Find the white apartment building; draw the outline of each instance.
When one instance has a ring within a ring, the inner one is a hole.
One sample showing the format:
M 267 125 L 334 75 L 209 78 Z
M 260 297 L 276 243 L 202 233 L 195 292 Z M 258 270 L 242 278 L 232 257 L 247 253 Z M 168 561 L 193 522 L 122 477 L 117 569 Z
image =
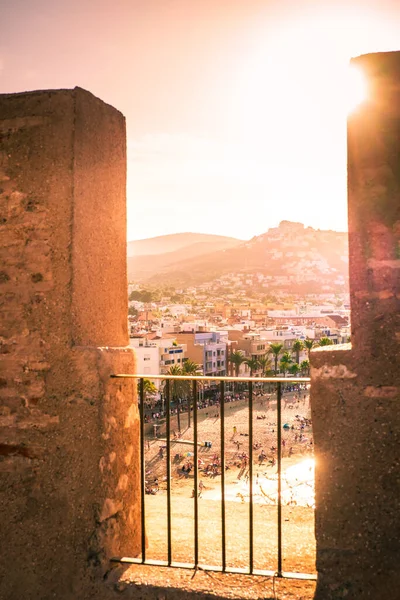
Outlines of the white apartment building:
M 158 336 L 137 336 L 130 339 L 130 345 L 135 351 L 137 362 L 137 372 L 144 375 L 149 374 L 159 375 L 166 374 L 171 366 L 176 365 L 182 366 L 186 357 L 186 344 L 180 344 L 172 338 L 165 338 Z M 160 380 L 152 380 L 158 390 L 161 383 Z

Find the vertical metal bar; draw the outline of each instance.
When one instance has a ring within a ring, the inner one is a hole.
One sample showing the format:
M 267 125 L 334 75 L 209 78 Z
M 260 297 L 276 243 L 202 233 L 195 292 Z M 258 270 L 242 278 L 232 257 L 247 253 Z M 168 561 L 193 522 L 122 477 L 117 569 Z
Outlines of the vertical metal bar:
M 199 543 L 198 536 L 198 435 L 197 428 L 198 424 L 197 419 L 197 381 L 193 379 L 193 410 L 194 446 L 194 564 L 196 569 L 198 565 Z
M 282 385 L 280 381 L 277 384 L 277 449 L 278 483 L 277 513 L 278 523 L 278 561 L 277 576 L 282 578 L 282 501 L 281 497 L 282 487 L 282 421 L 281 414 L 282 392 Z
M 146 542 L 145 519 L 145 472 L 146 474 L 145 465 L 145 451 L 144 428 L 144 379 L 140 378 L 139 392 L 140 392 L 139 402 L 140 428 L 140 456 L 141 472 L 140 476 L 141 478 L 140 482 L 141 492 L 141 558 L 143 564 L 146 559 Z
M 254 560 L 253 553 L 254 548 L 253 531 L 253 383 L 251 380 L 249 383 L 249 456 L 249 465 L 248 469 L 249 481 L 249 567 L 250 573 L 253 573 Z
M 167 464 L 167 540 L 168 564 L 170 567 L 172 560 L 172 554 L 171 531 L 171 467 L 170 444 L 170 438 L 171 440 L 170 431 L 170 382 L 169 378 L 166 382 L 166 428 L 167 450 L 166 456 Z
M 225 413 L 224 400 L 225 396 L 224 381 L 220 381 L 220 434 L 221 438 L 220 442 L 221 454 L 221 518 L 222 550 L 222 571 L 226 572 L 226 520 L 225 497 L 225 428 L 224 417 Z

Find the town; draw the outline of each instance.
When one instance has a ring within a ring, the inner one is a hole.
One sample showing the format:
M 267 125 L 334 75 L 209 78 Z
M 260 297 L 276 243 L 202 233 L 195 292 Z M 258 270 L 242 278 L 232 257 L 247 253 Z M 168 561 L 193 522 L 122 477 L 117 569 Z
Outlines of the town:
M 278 226 L 246 242 L 230 238 L 197 234 L 179 234 L 128 243 L 128 270 L 131 279 L 128 287 L 130 344 L 136 351 L 138 374 L 157 374 L 253 377 L 277 375 L 309 376 L 309 351 L 316 346 L 347 343 L 350 339 L 350 303 L 348 289 L 348 252 L 346 236 L 338 232 L 315 230 L 300 223 L 282 221 Z M 136 268 L 139 259 L 148 266 L 146 274 Z M 160 393 L 160 380 L 155 379 L 156 394 Z M 264 264 L 259 268 L 259 253 L 264 254 Z M 193 257 L 193 246 L 198 254 Z
M 259 298 L 243 298 L 235 300 L 219 294 L 215 284 L 186 289 L 146 289 L 136 284 L 129 284 L 129 318 L 130 346 L 135 348 L 138 373 L 155 375 L 187 373 L 214 377 L 227 375 L 239 377 L 281 375 L 309 375 L 309 352 L 315 346 L 347 343 L 350 338 L 350 311 L 348 294 L 323 294 L 309 298 L 294 297 L 285 292 L 263 301 Z M 185 363 L 196 366 L 196 372 L 185 370 Z M 254 293 L 254 287 L 247 283 L 248 288 Z M 159 387 L 159 380 L 154 380 L 154 384 Z

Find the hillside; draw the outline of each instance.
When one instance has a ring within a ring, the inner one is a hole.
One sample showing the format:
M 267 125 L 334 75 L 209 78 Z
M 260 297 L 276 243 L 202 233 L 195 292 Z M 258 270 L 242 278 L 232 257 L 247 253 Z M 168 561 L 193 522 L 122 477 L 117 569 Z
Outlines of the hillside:
M 127 257 L 158 255 L 172 253 L 187 247 L 199 244 L 210 244 L 208 251 L 225 247 L 231 247 L 243 241 L 235 238 L 210 234 L 192 233 L 189 232 L 185 233 L 181 233 L 159 236 L 151 238 L 133 241 L 129 241 L 127 245 Z M 204 251 L 199 245 L 199 255 Z M 217 246 L 215 249 L 214 244 Z
M 212 253 L 240 245 L 243 241 L 233 238 L 214 235 L 185 233 L 154 238 L 128 243 L 128 278 L 135 281 L 147 279 L 160 272 L 168 272 L 173 269 L 173 265 L 183 260 L 194 259 Z
M 142 277 L 150 283 L 167 283 L 182 287 L 199 285 L 229 275 L 246 274 L 250 277 L 256 274 L 265 277 L 268 287 L 286 289 L 306 290 L 326 288 L 347 287 L 348 281 L 348 234 L 327 230 L 316 230 L 310 227 L 305 228 L 303 224 L 284 221 L 276 228 L 270 229 L 266 233 L 239 244 L 232 248 L 209 252 L 200 256 L 188 256 L 185 251 L 180 253 L 180 260 L 157 265 L 150 277 Z M 141 279 L 136 275 L 135 280 Z

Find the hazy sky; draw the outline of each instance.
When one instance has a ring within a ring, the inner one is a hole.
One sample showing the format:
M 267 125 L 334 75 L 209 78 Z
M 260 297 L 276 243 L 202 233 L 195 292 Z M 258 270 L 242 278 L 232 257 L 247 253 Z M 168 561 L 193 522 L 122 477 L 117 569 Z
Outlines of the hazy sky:
M 128 149 L 128 239 L 139 239 L 167 233 L 190 231 L 228 235 L 246 239 L 263 232 L 283 219 L 298 220 L 317 228 L 346 229 L 346 112 L 353 95 L 348 93 L 348 59 L 364 52 L 400 49 L 400 0 L 377 0 L 157 0 L 0 0 L 0 93 L 28 90 L 82 86 L 123 112 L 127 119 Z

